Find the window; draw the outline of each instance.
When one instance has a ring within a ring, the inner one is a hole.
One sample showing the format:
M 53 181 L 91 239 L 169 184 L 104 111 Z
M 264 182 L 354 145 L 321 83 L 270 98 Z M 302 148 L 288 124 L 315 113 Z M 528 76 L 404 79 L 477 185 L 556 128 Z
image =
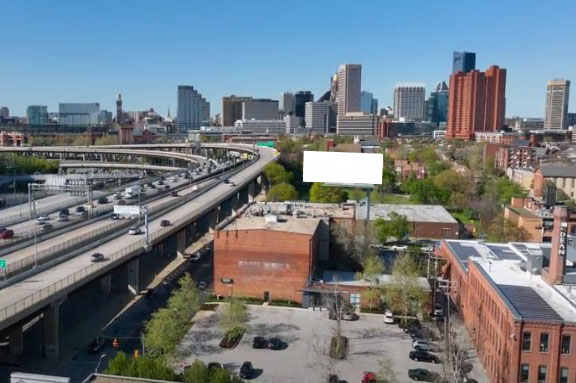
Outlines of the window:
M 540 336 L 540 352 L 548 353 L 549 334 L 547 333 L 541 333 Z
M 568 368 L 564 367 L 561 367 L 560 370 L 560 374 L 559 383 L 568 383 L 569 379 L 569 372 Z
M 523 333 L 522 344 L 522 351 L 531 351 L 531 332 L 525 332 Z
M 538 383 L 546 383 L 547 381 L 547 366 L 539 366 L 538 369 Z
M 571 352 L 571 336 L 569 335 L 563 335 L 562 338 L 561 349 L 561 353 L 564 354 L 570 354 Z
M 525 364 L 522 364 L 520 370 L 520 383 L 524 383 L 529 381 L 529 365 Z
M 442 230 L 442 234 L 443 238 L 448 238 L 451 234 L 451 229 L 449 228 L 443 228 Z

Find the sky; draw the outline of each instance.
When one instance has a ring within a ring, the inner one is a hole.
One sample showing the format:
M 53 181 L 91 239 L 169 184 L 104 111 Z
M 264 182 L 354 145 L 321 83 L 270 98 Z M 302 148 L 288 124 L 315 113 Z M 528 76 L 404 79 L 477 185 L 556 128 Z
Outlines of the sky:
M 362 63 L 362 89 L 374 93 L 381 107 L 392 105 L 394 84 L 401 82 L 424 82 L 428 94 L 438 81 L 449 80 L 453 50 L 477 52 L 477 69 L 483 70 L 494 64 L 507 69 L 507 116 L 542 117 L 544 112 L 547 81 L 560 77 L 576 82 L 576 1 L 572 0 L 355 0 L 296 0 L 286 1 L 264 0 L 181 1 L 111 0 L 86 1 L 70 0 L 0 0 L 0 106 L 9 106 L 12 115 L 24 115 L 27 105 L 47 105 L 50 112 L 57 112 L 58 102 L 100 102 L 102 109 L 115 110 L 115 93 L 123 93 L 124 110 L 142 110 L 152 108 L 164 116 L 168 109 L 176 115 L 177 85 L 192 85 L 210 101 L 212 115 L 221 111 L 221 97 L 230 94 L 278 99 L 283 91 L 312 90 L 316 99 L 329 89 L 329 78 L 342 63 Z M 576 90 L 574 86 L 570 112 L 576 112 Z

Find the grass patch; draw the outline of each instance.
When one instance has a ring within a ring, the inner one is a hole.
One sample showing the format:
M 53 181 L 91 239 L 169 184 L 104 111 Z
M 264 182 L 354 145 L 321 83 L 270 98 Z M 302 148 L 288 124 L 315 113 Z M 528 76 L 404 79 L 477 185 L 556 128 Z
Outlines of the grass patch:
M 240 300 L 244 302 L 245 304 L 258 305 L 262 305 L 264 302 L 264 300 L 259 298 L 251 297 L 244 297 L 240 296 L 238 297 L 233 297 L 234 300 Z
M 332 359 L 342 360 L 346 359 L 348 352 L 348 339 L 343 336 L 338 337 L 332 337 L 330 345 L 330 350 L 329 354 Z
M 287 300 L 271 300 L 269 303 L 270 306 L 274 306 L 293 307 L 300 307 L 302 306 L 298 303 Z
M 242 338 L 244 331 L 242 331 L 242 332 L 232 337 L 229 337 L 229 336 L 225 334 L 219 345 L 223 348 L 233 349 L 237 346 Z

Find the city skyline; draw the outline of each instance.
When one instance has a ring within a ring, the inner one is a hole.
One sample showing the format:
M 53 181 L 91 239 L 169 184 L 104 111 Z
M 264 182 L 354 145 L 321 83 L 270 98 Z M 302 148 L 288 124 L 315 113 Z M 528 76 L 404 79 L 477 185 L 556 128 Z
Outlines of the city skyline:
M 74 102 L 99 102 L 102 109 L 115 110 L 115 93 L 124 94 L 125 110 L 142 110 L 152 107 L 164 116 L 169 108 L 174 113 L 177 108 L 177 85 L 188 84 L 198 88 L 213 106 L 212 115 L 221 112 L 221 98 L 232 94 L 275 99 L 284 91 L 310 90 L 317 97 L 329 89 L 329 78 L 343 63 L 358 63 L 363 65 L 363 90 L 373 93 L 382 108 L 393 104 L 394 84 L 401 82 L 425 83 L 427 98 L 438 81 L 447 81 L 452 71 L 452 51 L 476 52 L 476 67 L 486 68 L 494 64 L 508 69 L 507 98 L 507 116 L 544 117 L 547 82 L 558 77 L 574 80 L 576 76 L 574 41 L 567 18 L 576 11 L 576 5 L 566 0 L 544 4 L 534 1 L 532 6 L 518 7 L 514 4 L 499 4 L 499 13 L 492 14 L 493 7 L 486 6 L 467 13 L 473 5 L 458 5 L 458 19 L 452 22 L 439 23 L 438 19 L 456 11 L 450 4 L 431 4 L 416 2 L 423 12 L 414 13 L 413 24 L 390 16 L 386 32 L 366 23 L 354 22 L 351 29 L 340 30 L 332 23 L 344 14 L 338 8 L 316 3 L 301 21 L 316 20 L 306 32 L 288 27 L 293 21 L 274 4 L 255 2 L 244 6 L 232 3 L 225 13 L 202 4 L 196 12 L 191 12 L 192 5 L 175 3 L 169 8 L 153 5 L 137 7 L 132 1 L 120 4 L 106 3 L 99 9 L 88 9 L 85 5 L 72 3 L 42 4 L 9 3 L 2 9 L 6 17 L 0 30 L 13 38 L 3 41 L 3 50 L 10 52 L 0 64 L 4 82 L 0 93 L 0 105 L 9 107 L 13 115 L 25 116 L 28 105 L 47 105 L 50 112 L 56 111 L 59 103 Z M 384 7 L 369 0 L 346 12 L 352 18 L 381 10 L 390 15 L 411 12 L 415 4 L 388 4 Z M 537 31 L 522 27 L 525 21 L 551 12 L 558 14 L 553 24 L 561 30 L 541 28 Z M 237 41 L 250 38 L 250 50 L 232 46 L 225 36 L 235 31 Z M 439 37 L 409 49 L 429 29 Z M 166 12 L 168 17 L 155 19 L 155 28 L 149 28 L 145 18 Z M 562 60 L 535 52 L 559 51 Z M 365 49 L 386 40 L 386 49 Z M 67 23 L 55 25 L 53 20 L 66 16 Z M 300 51 L 300 58 L 286 53 L 295 49 Z M 202 57 L 197 56 L 191 47 L 202 49 Z M 280 40 L 287 49 L 273 49 Z M 267 13 L 275 16 L 264 21 L 261 16 Z M 354 44 L 358 36 L 366 36 L 360 44 Z M 573 112 L 576 107 L 573 100 L 568 111 Z M 270 34 L 257 33 L 263 30 L 275 30 Z M 391 30 L 396 38 L 386 39 Z M 115 6 L 112 14 L 106 5 Z M 326 11 L 329 17 L 317 18 Z M 515 18 L 508 17 L 513 10 Z

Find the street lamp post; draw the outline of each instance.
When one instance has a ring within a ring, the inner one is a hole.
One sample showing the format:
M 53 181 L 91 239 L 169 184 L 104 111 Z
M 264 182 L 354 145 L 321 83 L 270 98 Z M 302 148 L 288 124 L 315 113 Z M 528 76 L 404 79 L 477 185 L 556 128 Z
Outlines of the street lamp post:
M 233 292 L 234 280 L 231 278 L 221 278 L 221 282 L 225 285 L 230 288 L 230 293 L 229 298 L 231 304 L 233 297 Z
M 97 374 L 98 372 L 99 367 L 102 361 L 107 355 L 105 354 L 101 354 L 99 360 L 95 369 L 94 373 Z

